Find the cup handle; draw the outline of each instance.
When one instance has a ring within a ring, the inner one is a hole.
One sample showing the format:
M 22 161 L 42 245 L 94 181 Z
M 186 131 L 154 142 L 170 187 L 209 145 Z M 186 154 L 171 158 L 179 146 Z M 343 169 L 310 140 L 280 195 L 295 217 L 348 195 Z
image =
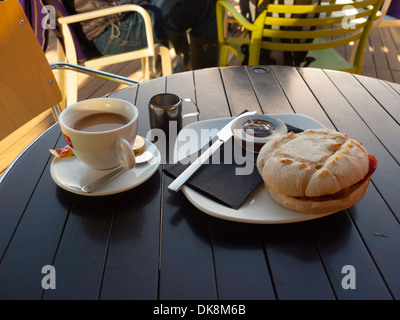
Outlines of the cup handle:
M 130 169 L 134 167 L 136 163 L 135 156 L 132 148 L 128 141 L 125 139 L 121 137 L 117 138 L 115 142 L 115 146 L 116 154 L 122 166 L 127 169 Z
M 184 114 L 182 115 L 182 119 L 189 117 L 196 116 L 200 114 L 200 111 L 197 105 L 192 99 L 188 98 L 183 98 L 182 101 L 185 102 L 189 102 L 193 103 L 196 108 L 197 111 L 192 113 Z

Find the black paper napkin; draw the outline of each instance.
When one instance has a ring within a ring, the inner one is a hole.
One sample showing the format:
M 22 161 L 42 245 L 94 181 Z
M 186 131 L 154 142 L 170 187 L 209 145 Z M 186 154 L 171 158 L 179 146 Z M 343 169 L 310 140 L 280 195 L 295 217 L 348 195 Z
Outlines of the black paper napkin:
M 217 155 L 217 164 L 213 164 L 211 159 L 209 164 L 203 164 L 191 178 L 185 184 L 209 198 L 234 209 L 238 209 L 246 199 L 257 187 L 262 181 L 262 177 L 258 172 L 255 164 L 257 159 L 258 153 L 248 153 L 243 149 L 242 157 L 236 157 L 233 155 L 228 159 L 224 158 L 225 152 L 225 148 L 229 148 L 231 152 L 235 152 L 234 140 L 231 138 L 219 149 L 219 158 Z M 164 172 L 170 177 L 175 178 L 187 168 L 191 164 L 186 161 L 182 161 L 173 164 L 169 164 L 164 167 Z M 287 124 L 288 132 L 292 131 L 296 133 L 304 131 L 300 129 Z M 237 174 L 244 171 L 247 172 L 252 171 L 248 174 Z M 200 150 L 199 154 L 205 150 L 208 146 Z M 193 154 L 189 159 L 196 159 L 197 155 L 193 158 Z M 248 169 L 251 162 L 252 169 Z

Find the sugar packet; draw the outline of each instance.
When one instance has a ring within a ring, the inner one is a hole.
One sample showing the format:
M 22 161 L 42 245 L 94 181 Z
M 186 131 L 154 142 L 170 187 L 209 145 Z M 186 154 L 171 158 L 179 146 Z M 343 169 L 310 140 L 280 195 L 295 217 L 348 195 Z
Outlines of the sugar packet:
M 50 153 L 52 153 L 55 157 L 60 159 L 63 158 L 67 158 L 75 155 L 74 154 L 73 150 L 68 146 L 65 146 L 65 147 L 58 149 L 49 149 Z

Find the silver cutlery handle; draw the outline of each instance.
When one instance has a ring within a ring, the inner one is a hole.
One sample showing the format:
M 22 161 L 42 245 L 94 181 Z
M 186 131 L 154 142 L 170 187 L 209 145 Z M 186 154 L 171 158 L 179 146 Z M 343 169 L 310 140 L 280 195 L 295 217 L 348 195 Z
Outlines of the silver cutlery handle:
M 202 153 L 200 157 L 198 158 L 187 168 L 168 186 L 168 191 L 172 192 L 173 193 L 178 192 L 181 188 L 192 175 L 216 152 L 224 142 L 221 140 L 217 140 L 212 146 Z

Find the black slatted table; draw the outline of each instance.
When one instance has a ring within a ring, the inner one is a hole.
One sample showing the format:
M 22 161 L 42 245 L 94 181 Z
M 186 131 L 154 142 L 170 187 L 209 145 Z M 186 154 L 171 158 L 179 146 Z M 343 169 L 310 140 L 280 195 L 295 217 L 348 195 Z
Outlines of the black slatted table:
M 195 208 L 182 193 L 171 194 L 166 190 L 172 179 L 164 174 L 162 165 L 150 179 L 138 187 L 122 193 L 103 197 L 88 197 L 76 195 L 61 189 L 52 180 L 49 167 L 52 159 L 47 149 L 65 146 L 58 124 L 53 127 L 28 148 L 7 173 L 0 184 L 0 299 L 202 299 L 400 299 L 400 199 L 399 192 L 400 170 L 400 85 L 362 76 L 325 70 L 271 66 L 214 68 L 171 75 L 119 91 L 109 96 L 132 101 L 140 111 L 139 134 L 145 136 L 149 129 L 148 101 L 155 93 L 168 92 L 195 99 L 201 111 L 198 121 L 230 117 L 247 109 L 265 113 L 298 113 L 312 117 L 328 128 L 345 132 L 362 143 L 378 160 L 378 169 L 374 174 L 366 196 L 352 208 L 320 219 L 288 224 L 248 224 L 228 221 L 212 217 Z M 43 289 L 42 281 L 46 274 L 41 269 L 47 265 L 55 266 L 56 289 Z M 346 276 L 351 274 L 345 266 L 354 266 L 355 288 L 346 288 Z

